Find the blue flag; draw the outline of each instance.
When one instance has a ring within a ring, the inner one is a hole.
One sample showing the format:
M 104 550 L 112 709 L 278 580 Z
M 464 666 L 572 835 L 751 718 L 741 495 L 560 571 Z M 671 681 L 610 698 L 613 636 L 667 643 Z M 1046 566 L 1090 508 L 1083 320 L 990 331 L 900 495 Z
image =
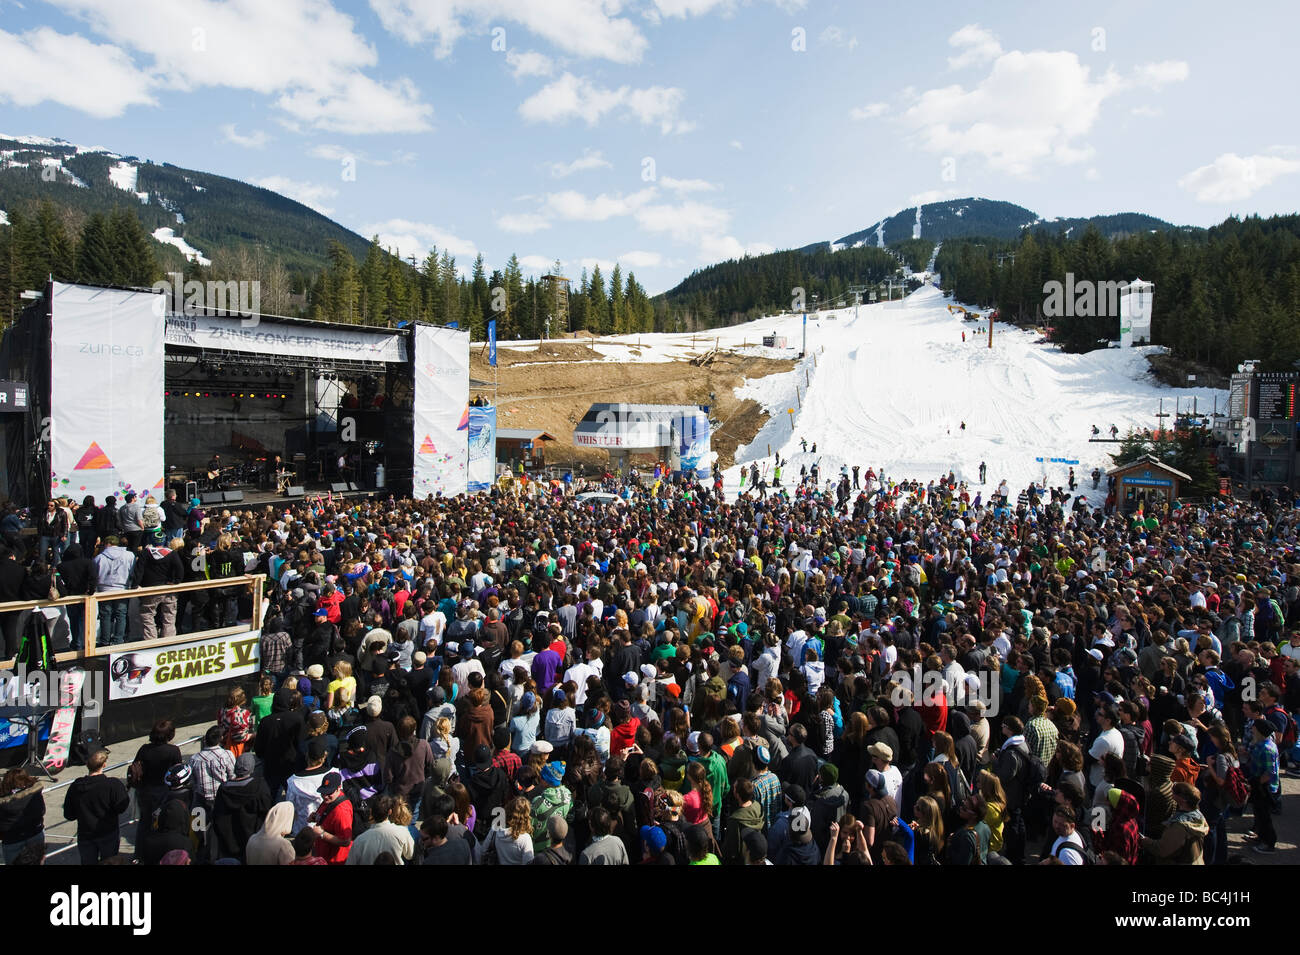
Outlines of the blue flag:
M 459 325 L 457 321 L 453 321 L 448 323 L 446 327 L 453 329 L 458 329 Z
M 497 362 L 497 348 L 496 325 L 496 319 L 491 319 L 488 324 L 489 360 L 489 365 L 496 368 Z

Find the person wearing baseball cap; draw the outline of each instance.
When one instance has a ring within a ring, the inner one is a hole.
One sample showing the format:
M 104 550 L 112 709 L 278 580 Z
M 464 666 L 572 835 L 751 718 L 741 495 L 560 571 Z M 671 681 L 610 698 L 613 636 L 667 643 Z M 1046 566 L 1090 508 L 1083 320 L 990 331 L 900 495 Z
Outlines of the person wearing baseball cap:
M 327 865 L 341 865 L 345 863 L 352 842 L 354 818 L 353 804 L 344 791 L 342 774 L 336 770 L 324 774 L 317 791 L 322 802 L 311 814 L 306 827 L 316 838 L 312 853 L 324 859 Z

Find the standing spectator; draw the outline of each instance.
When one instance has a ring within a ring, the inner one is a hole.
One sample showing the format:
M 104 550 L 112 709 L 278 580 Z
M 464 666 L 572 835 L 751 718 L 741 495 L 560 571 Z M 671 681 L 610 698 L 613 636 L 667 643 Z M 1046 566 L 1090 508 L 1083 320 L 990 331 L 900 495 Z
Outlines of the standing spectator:
M 119 855 L 120 843 L 119 817 L 130 807 L 130 797 L 121 780 L 104 775 L 109 755 L 108 749 L 98 749 L 87 758 L 87 775 L 77 779 L 70 786 L 64 798 L 63 811 L 65 819 L 77 821 L 77 842 L 81 865 L 92 865 Z
M 45 510 L 37 521 L 37 531 L 39 539 L 38 550 L 38 560 L 44 563 L 52 550 L 53 554 L 49 559 L 50 566 L 56 566 L 62 561 L 64 549 L 68 541 L 69 529 L 66 512 L 60 507 L 58 502 L 52 499 L 48 502 Z
M 120 546 L 118 536 L 108 533 L 104 538 L 104 547 L 95 559 L 97 593 L 123 593 L 132 585 L 136 556 Z M 116 599 L 99 601 L 99 646 L 117 645 L 126 642 L 128 619 L 128 599 Z
M 274 804 L 266 815 L 263 825 L 248 841 L 246 849 L 246 865 L 288 865 L 296 858 L 296 854 L 288 837 L 292 829 L 294 814 L 294 808 L 292 803 L 285 801 Z
M 149 742 L 141 746 L 135 756 L 129 774 L 135 787 L 137 807 L 139 815 L 136 836 L 137 846 L 141 835 L 149 829 L 153 822 L 153 814 L 167 798 L 168 789 L 165 776 L 171 767 L 182 762 L 181 750 L 171 742 L 175 735 L 174 723 L 170 720 L 159 720 L 150 731 Z
M 354 823 L 354 806 L 344 791 L 341 772 L 329 772 L 322 780 L 319 789 L 321 804 L 311 816 L 307 828 L 315 837 L 314 853 L 330 865 L 345 865 L 353 841 Z
M 246 695 L 243 687 L 235 686 L 228 692 L 226 705 L 219 714 L 218 722 L 222 735 L 221 743 L 231 754 L 234 760 L 241 756 L 253 734 L 253 714 L 246 706 Z
M 8 769 L 0 783 L 0 837 L 3 841 L 3 856 L 5 865 L 12 865 L 23 849 L 30 845 L 43 849 L 45 841 L 44 822 L 46 808 L 42 790 L 44 785 L 27 774 L 22 767 Z
M 180 538 L 170 541 L 170 547 L 150 545 L 136 557 L 135 575 L 136 583 L 141 587 L 156 587 L 180 584 L 184 579 L 185 573 L 179 550 L 185 544 Z M 177 633 L 176 622 L 177 595 L 173 593 L 142 596 L 139 600 L 139 610 L 141 622 L 141 638 L 145 640 L 174 637 Z M 159 616 L 161 616 L 161 635 L 159 631 Z
M 216 794 L 211 819 L 215 858 L 234 858 L 244 863 L 246 847 L 251 837 L 261 828 L 272 805 L 271 795 L 264 781 L 254 777 L 256 758 L 251 752 L 240 755 L 235 761 L 234 777 L 221 785 Z
M 414 856 L 414 839 L 406 826 L 397 824 L 394 819 L 401 801 L 394 796 L 382 795 L 373 801 L 372 825 L 353 841 L 344 865 L 373 865 L 381 854 L 389 854 L 399 865 L 411 862 Z M 409 820 L 409 812 L 405 815 Z
M 1252 721 L 1250 730 L 1251 742 L 1242 755 L 1242 765 L 1252 788 L 1251 802 L 1254 813 L 1254 833 L 1257 840 L 1253 850 L 1262 854 L 1270 854 L 1275 851 L 1276 833 L 1272 817 L 1277 799 L 1280 794 L 1279 757 L 1272 724 L 1267 719 L 1259 718 Z
M 235 756 L 222 746 L 223 731 L 220 726 L 212 726 L 205 732 L 202 749 L 189 760 L 194 783 L 195 805 L 201 805 L 210 816 L 217 792 L 221 785 L 235 776 Z

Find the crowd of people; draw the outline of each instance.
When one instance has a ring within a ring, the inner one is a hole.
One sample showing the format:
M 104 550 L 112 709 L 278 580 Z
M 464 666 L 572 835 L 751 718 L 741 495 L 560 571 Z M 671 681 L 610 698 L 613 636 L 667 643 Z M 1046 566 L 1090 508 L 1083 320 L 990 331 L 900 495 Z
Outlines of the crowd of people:
M 855 503 L 807 480 L 774 497 L 752 486 L 727 500 L 716 486 L 681 480 L 604 482 L 617 501 L 580 503 L 566 490 L 526 495 L 504 489 L 456 499 L 297 502 L 203 514 L 196 505 L 165 511 L 159 533 L 173 545 L 127 540 L 118 546 L 138 561 L 153 548 L 182 553 L 180 573 L 264 574 L 268 596 L 257 684 L 234 687 L 195 757 L 182 758 L 169 721 L 158 724 L 128 774 L 141 812 L 134 853 L 145 864 L 775 864 L 779 865 L 1226 864 L 1228 819 L 1248 815 L 1257 851 L 1274 851 L 1283 773 L 1294 763 L 1300 691 L 1300 509 L 1296 500 L 1216 501 L 1130 515 L 1054 494 L 974 500 L 954 481 L 894 484 L 873 473 Z M 77 822 L 83 861 L 116 860 L 120 783 L 94 772 L 63 811 Z M 39 784 L 11 773 L 0 786 L 0 826 L 7 858 L 33 841 Z M 235 589 L 214 616 L 206 605 L 171 610 L 169 626 L 196 630 L 239 613 Z M 44 545 L 25 571 L 45 573 Z

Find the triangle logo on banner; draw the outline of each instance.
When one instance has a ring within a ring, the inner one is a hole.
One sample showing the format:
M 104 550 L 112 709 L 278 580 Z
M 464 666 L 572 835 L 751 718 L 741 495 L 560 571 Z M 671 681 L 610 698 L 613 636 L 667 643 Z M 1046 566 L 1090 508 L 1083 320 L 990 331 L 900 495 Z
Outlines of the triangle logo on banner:
M 468 404 L 467 404 L 460 419 L 457 429 L 458 431 L 467 430 L 469 426 L 469 415 Z
M 97 442 L 92 442 L 73 470 L 88 470 L 111 469 L 113 465 Z
M 427 454 L 436 453 L 436 449 L 430 437 L 427 433 L 424 439 L 418 450 L 418 453 Z
M 165 488 L 165 477 L 160 477 L 159 481 L 153 486 L 153 490 L 159 490 Z

